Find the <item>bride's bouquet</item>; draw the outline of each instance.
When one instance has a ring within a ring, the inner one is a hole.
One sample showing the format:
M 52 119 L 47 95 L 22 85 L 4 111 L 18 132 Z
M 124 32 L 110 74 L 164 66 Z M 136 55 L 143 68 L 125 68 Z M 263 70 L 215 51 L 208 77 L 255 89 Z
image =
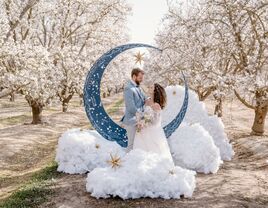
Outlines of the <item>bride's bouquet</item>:
M 154 113 L 152 108 L 148 106 L 146 106 L 144 111 L 138 111 L 136 112 L 137 126 L 137 132 L 139 132 L 143 129 L 151 125 L 152 125 L 154 118 Z

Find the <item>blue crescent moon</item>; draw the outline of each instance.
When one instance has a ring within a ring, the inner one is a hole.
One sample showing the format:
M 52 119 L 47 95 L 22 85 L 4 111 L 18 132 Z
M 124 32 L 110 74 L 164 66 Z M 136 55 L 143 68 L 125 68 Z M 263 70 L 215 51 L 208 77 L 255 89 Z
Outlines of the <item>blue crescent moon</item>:
M 153 46 L 146 44 L 133 43 L 131 44 L 121 45 L 110 50 L 101 56 L 94 64 L 91 68 L 87 75 L 85 82 L 84 89 L 84 97 L 83 95 L 84 105 L 87 116 L 95 130 L 106 139 L 111 141 L 115 141 L 123 147 L 126 147 L 128 138 L 127 137 L 126 130 L 114 122 L 109 116 L 104 109 L 103 106 L 100 95 L 100 89 L 101 79 L 105 70 L 107 66 L 116 56 L 125 51 L 129 49 L 140 47 L 145 47 L 163 51 Z M 178 128 L 182 121 L 186 113 L 188 104 L 188 87 L 184 75 L 183 76 L 185 87 L 185 92 L 183 104 L 177 116 L 167 125 L 163 128 L 167 138 Z

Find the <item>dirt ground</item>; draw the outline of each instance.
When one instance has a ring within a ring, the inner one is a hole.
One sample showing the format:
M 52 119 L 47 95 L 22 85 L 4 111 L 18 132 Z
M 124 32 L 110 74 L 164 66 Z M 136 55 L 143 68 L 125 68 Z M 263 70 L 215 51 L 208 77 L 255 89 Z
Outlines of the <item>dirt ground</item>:
M 61 107 L 60 103 L 54 103 L 50 106 L 46 107 L 43 112 L 43 116 L 44 124 L 36 125 L 28 125 L 31 121 L 31 110 L 26 101 L 21 96 L 16 96 L 15 102 L 11 102 L 6 98 L 0 100 L 0 145 L 1 149 L 0 154 L 0 200 L 10 195 L 15 190 L 36 171 L 44 167 L 55 158 L 55 150 L 59 136 L 65 131 L 70 128 L 79 128 L 86 129 L 90 128 L 89 121 L 84 111 L 84 107 L 80 105 L 79 97 L 75 97 L 71 102 L 69 107 L 69 111 L 65 113 L 61 112 Z M 118 96 L 115 96 L 103 99 L 103 103 L 107 108 L 114 103 Z
M 92 208 L 133 207 L 160 208 L 187 207 L 211 207 L 215 208 L 232 207 L 247 207 L 254 208 L 263 207 L 268 207 L 268 137 L 267 133 L 261 137 L 250 136 L 250 129 L 254 116 L 253 112 L 243 106 L 236 100 L 230 100 L 224 104 L 224 112 L 223 121 L 225 125 L 228 136 L 232 143 L 236 154 L 232 160 L 224 163 L 216 174 L 197 174 L 196 181 L 196 188 L 191 199 L 170 200 L 152 199 L 122 200 L 118 198 L 106 199 L 96 199 L 92 197 L 86 192 L 85 185 L 86 175 L 66 175 L 56 180 L 53 186 L 55 193 L 42 207 L 78 208 L 88 207 Z M 82 107 L 75 101 L 68 114 L 60 113 L 58 109 L 51 107 L 46 113 L 47 124 L 40 126 L 36 126 L 16 124 L 11 124 L 13 121 L 0 120 L 1 149 L 5 149 L 0 154 L 1 177 L 10 178 L 1 185 L 2 198 L 14 190 L 19 180 L 23 180 L 29 172 L 44 165 L 54 156 L 55 146 L 59 135 L 68 128 L 80 127 L 84 128 L 88 128 L 88 121 Z M 23 115 L 23 119 L 29 119 L 29 110 L 26 105 L 28 112 L 25 116 L 22 103 L 20 111 L 16 111 L 15 117 Z M 206 106 L 211 114 L 213 111 L 213 101 L 207 99 Z M 2 115 L 10 116 L 12 109 L 11 107 L 9 113 L 7 107 L 3 112 L 1 107 L 0 115 L 2 120 Z M 1 102 L 2 106 L 7 106 L 9 101 Z M 122 110 L 120 107 L 120 113 L 115 115 L 119 118 Z M 16 175 L 22 175 L 18 179 L 14 179 Z M 268 132 L 268 121 L 266 121 L 266 129 Z M 113 101 L 108 99 L 107 105 Z

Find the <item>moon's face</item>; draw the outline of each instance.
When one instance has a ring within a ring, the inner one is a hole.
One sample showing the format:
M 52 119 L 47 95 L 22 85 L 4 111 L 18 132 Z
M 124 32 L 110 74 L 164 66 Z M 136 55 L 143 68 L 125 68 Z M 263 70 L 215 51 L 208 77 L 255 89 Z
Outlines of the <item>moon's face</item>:
M 161 51 L 161 50 L 155 47 L 145 44 L 125 44 L 112 49 L 101 56 L 94 64 L 91 68 L 86 78 L 84 89 L 84 100 L 85 110 L 90 121 L 92 125 L 96 130 L 99 133 L 106 139 L 112 141 L 116 141 L 120 146 L 127 147 L 127 139 L 126 130 L 121 127 L 112 120 L 108 115 L 104 109 L 101 101 L 100 92 L 100 85 L 102 76 L 107 66 L 116 56 L 125 51 L 129 49 L 140 47 L 146 47 L 155 49 Z M 188 88 L 185 82 L 185 96 L 184 100 L 183 105 L 178 115 L 168 125 L 164 127 L 165 135 L 166 133 L 167 138 L 177 129 L 183 119 L 187 109 L 188 101 Z

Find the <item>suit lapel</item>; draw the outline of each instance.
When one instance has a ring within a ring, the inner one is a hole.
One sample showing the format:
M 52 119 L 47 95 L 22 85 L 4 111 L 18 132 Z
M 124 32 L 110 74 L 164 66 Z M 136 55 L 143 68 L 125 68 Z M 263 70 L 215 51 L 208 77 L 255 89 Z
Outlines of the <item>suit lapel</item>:
M 139 87 L 135 87 L 137 86 L 133 84 L 131 80 L 130 83 L 135 89 L 135 90 L 140 98 L 141 99 L 143 100 L 143 98 L 141 94 L 141 90 L 139 89 L 137 88 Z
M 136 87 L 136 91 L 137 91 L 140 98 L 141 99 L 143 100 L 141 93 L 141 90 L 140 89 Z

